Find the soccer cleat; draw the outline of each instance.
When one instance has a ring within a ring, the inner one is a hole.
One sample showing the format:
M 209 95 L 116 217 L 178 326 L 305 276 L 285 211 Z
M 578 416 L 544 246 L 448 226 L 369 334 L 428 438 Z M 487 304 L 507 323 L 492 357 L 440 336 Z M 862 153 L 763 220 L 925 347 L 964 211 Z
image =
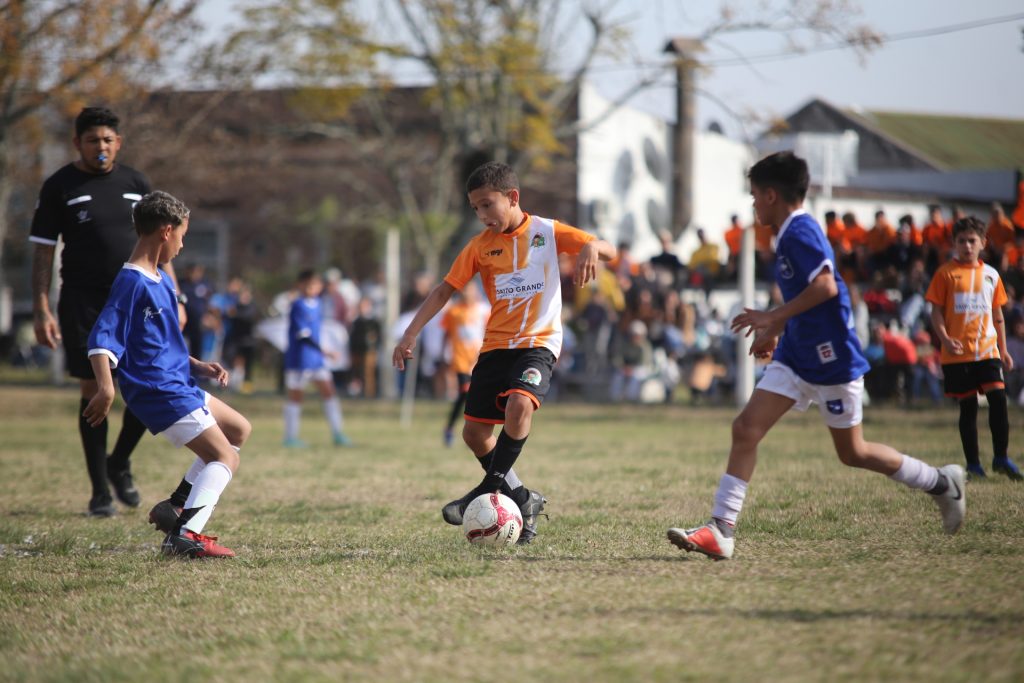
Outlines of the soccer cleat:
M 157 530 L 166 534 L 170 533 L 175 527 L 178 521 L 183 508 L 175 506 L 174 506 L 169 499 L 158 502 L 150 511 L 148 518 L 149 523 L 154 525 Z
M 446 504 L 442 509 L 442 517 L 446 523 L 457 526 L 462 524 L 464 512 L 469 503 L 477 497 L 487 492 L 478 486 L 462 497 Z
M 968 463 L 966 470 L 966 477 L 967 481 L 971 481 L 973 479 L 983 479 L 988 477 L 983 467 L 980 463 Z
M 537 519 L 542 512 L 547 501 L 543 495 L 535 490 L 529 490 L 526 502 L 519 506 L 523 521 L 523 527 L 516 545 L 525 545 L 530 543 L 536 536 Z
M 335 446 L 344 447 L 353 446 L 352 440 L 343 433 L 339 432 L 333 435 L 333 442 Z
M 309 445 L 304 441 L 300 439 L 296 438 L 285 438 L 282 443 L 284 447 L 289 448 L 305 448 Z
M 129 507 L 135 508 L 139 506 L 141 499 L 139 492 L 134 486 L 133 479 L 130 470 L 126 469 L 120 472 L 108 472 L 108 478 L 113 487 L 117 499 L 123 504 Z
M 933 496 L 942 516 L 943 528 L 946 534 L 952 535 L 957 533 L 962 526 L 966 511 L 965 490 L 965 474 L 963 468 L 955 464 L 951 464 L 939 468 L 939 472 L 947 478 L 948 487 L 945 492 Z
M 236 556 L 233 551 L 216 543 L 217 537 L 203 535 L 187 530 L 182 530 L 180 534 L 169 533 L 164 539 L 161 549 L 163 554 L 167 555 L 186 556 L 192 558 L 214 557 L 219 558 Z
M 702 526 L 685 530 L 678 528 L 670 528 L 667 533 L 668 540 L 681 549 L 691 552 L 699 552 L 714 560 L 725 560 L 731 558 L 734 550 L 734 539 L 724 537 L 714 520 L 710 521 Z
M 1016 481 L 1024 480 L 1020 470 L 1014 462 L 1008 458 L 994 458 L 992 462 L 992 468 L 994 472 L 1002 474 L 1006 476 L 1011 480 Z
M 116 508 L 113 506 L 111 498 L 107 495 L 102 497 L 94 497 L 89 501 L 88 510 L 88 516 L 93 517 L 111 517 L 117 514 Z

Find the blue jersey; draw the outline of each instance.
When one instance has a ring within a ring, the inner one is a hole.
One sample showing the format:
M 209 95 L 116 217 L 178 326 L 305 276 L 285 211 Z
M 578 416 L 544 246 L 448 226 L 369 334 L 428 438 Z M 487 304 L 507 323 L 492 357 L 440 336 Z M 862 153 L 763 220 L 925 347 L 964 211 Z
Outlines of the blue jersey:
M 169 277 L 151 274 L 133 264 L 125 264 L 114 280 L 110 295 L 88 338 L 89 357 L 98 354 L 107 355 L 118 372 L 118 384 L 127 406 L 153 434 L 162 432 L 189 413 L 205 405 L 205 393 L 191 376 L 189 355 L 179 326 L 178 309 L 174 287 Z
M 285 370 L 316 370 L 326 366 L 320 343 L 323 308 L 322 299 L 313 297 L 296 299 L 292 304 L 289 315 L 288 344 L 284 358 Z
M 835 265 L 834 253 L 821 227 L 812 217 L 800 209 L 789 216 L 782 226 L 776 240 L 775 278 L 786 303 L 796 297 L 826 268 L 831 271 L 838 287 L 838 295 L 788 320 L 773 358 L 791 368 L 800 377 L 811 384 L 834 385 L 852 381 L 864 375 L 869 368 L 855 333 L 852 311 L 848 290 Z

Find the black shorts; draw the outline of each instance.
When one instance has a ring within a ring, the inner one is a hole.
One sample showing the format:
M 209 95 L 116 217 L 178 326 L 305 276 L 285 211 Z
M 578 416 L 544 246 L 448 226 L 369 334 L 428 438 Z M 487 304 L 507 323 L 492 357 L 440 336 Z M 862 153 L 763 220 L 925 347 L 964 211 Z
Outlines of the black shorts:
M 68 373 L 73 377 L 81 379 L 91 379 L 95 378 L 88 356 L 88 337 L 108 298 L 109 290 L 62 287 L 58 304 L 58 318 L 65 355 L 65 362 Z
M 492 350 L 480 355 L 473 370 L 466 401 L 465 418 L 471 421 L 502 425 L 505 421 L 505 404 L 510 393 L 521 393 L 530 397 L 536 409 L 540 407 L 549 388 L 553 368 L 556 360 L 552 352 L 545 348 L 528 348 L 530 349 Z
M 1000 359 L 988 359 L 980 361 L 949 364 L 942 364 L 944 383 L 944 392 L 947 397 L 963 398 L 996 389 L 1004 388 L 1003 366 Z

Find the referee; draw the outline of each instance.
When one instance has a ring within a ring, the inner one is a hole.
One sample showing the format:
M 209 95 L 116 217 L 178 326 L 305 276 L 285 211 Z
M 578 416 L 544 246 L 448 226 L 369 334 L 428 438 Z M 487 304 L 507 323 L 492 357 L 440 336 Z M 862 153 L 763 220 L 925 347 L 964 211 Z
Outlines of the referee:
M 79 380 L 81 392 L 78 426 L 92 489 L 88 512 L 90 516 L 105 517 L 115 515 L 108 480 L 121 503 L 137 508 L 141 498 L 133 483 L 129 457 L 146 429 L 134 414 L 125 409 L 121 431 L 109 458 L 107 450 L 107 420 L 93 429 L 81 414 L 98 387 L 87 355 L 87 337 L 108 296 L 114 278 L 129 257 L 136 241 L 131 215 L 132 205 L 152 189 L 144 174 L 115 162 L 121 143 L 118 117 L 107 108 L 83 108 L 75 120 L 74 144 L 80 158 L 58 170 L 43 183 L 28 239 L 34 243 L 32 286 L 34 331 L 38 342 L 53 349 L 62 340 L 69 374 Z M 56 321 L 50 309 L 49 298 L 55 250 L 59 238 L 64 240 L 60 268 L 61 284 Z

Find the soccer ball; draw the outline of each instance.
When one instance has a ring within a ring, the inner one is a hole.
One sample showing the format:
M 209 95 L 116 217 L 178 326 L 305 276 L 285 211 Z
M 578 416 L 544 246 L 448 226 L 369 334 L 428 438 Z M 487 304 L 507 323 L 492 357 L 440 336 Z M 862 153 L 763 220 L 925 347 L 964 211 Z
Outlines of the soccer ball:
M 462 527 L 465 536 L 469 542 L 475 545 L 492 546 L 515 545 L 520 535 L 523 524 L 521 513 L 517 504 L 506 496 L 499 493 L 488 493 L 479 496 L 469 503 L 464 513 Z

